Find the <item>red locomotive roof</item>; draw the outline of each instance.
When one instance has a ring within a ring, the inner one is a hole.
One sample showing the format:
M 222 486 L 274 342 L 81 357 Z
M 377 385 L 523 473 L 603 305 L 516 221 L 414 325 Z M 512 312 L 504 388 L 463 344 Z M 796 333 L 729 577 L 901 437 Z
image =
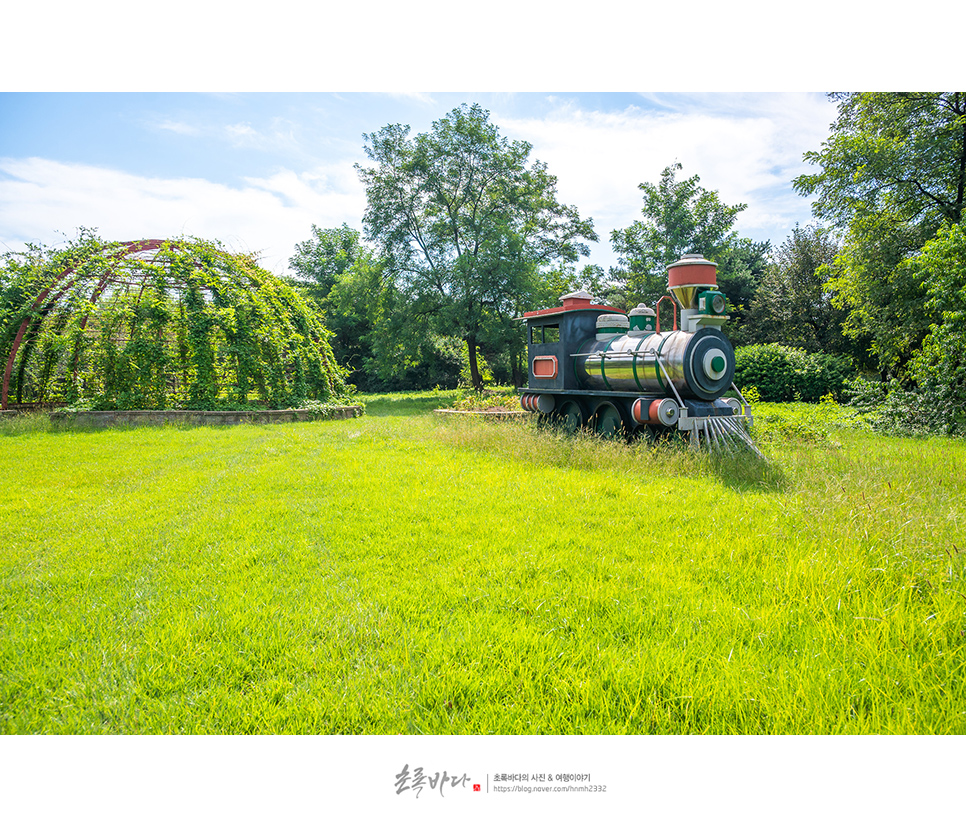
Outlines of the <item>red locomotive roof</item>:
M 620 313 L 625 313 L 623 309 L 602 305 L 596 305 L 592 303 L 590 298 L 577 293 L 562 297 L 562 306 L 523 313 L 524 319 L 548 316 L 570 311 L 583 310 L 596 310 Z

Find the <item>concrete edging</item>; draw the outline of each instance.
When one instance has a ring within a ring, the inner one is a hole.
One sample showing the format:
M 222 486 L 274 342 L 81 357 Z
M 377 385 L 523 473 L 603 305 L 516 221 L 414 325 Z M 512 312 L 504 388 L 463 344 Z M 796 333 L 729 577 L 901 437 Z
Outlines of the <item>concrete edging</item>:
M 55 412 L 50 414 L 51 422 L 83 427 L 106 427 L 118 425 L 159 425 L 179 422 L 194 425 L 233 425 L 245 423 L 271 423 L 304 422 L 320 420 L 347 419 L 363 416 L 363 409 L 358 406 L 344 406 L 328 412 L 319 412 L 308 409 L 290 409 L 247 411 L 186 411 L 168 410 Z

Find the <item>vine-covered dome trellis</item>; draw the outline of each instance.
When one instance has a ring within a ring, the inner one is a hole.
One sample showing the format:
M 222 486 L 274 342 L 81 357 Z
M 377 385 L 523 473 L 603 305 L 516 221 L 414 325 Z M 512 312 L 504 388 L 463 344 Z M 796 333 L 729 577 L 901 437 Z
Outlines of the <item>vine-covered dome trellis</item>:
M 258 266 L 253 256 L 227 253 L 215 243 L 198 239 L 146 240 L 106 243 L 87 232 L 63 250 L 38 250 L 7 263 L 8 286 L 18 293 L 0 336 L 4 360 L 1 409 L 10 404 L 64 402 L 105 409 L 211 408 L 227 404 L 291 407 L 307 400 L 338 402 L 348 397 L 343 370 L 336 363 L 329 342 L 330 336 L 315 308 L 278 277 Z

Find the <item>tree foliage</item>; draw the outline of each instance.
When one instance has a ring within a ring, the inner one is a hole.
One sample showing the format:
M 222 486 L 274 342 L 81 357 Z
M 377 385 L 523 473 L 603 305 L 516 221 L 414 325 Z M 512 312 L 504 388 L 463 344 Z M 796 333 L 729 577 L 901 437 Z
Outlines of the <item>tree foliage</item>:
M 344 224 L 341 228 L 321 229 L 313 225 L 311 238 L 297 245 L 297 254 L 289 262 L 294 274 L 293 283 L 317 302 L 324 315 L 326 326 L 333 332 L 332 347 L 338 363 L 347 370 L 349 382 L 362 390 L 408 390 L 439 386 L 451 388 L 458 384 L 462 358 L 459 337 L 439 335 L 426 328 L 425 323 L 411 313 L 412 302 L 391 280 L 384 263 L 361 239 L 360 233 Z
M 901 374 L 938 317 L 926 304 L 926 295 L 910 263 L 943 224 L 961 222 L 966 184 L 966 92 L 944 93 L 861 93 L 835 94 L 839 113 L 821 150 L 804 155 L 806 160 L 819 166 L 819 172 L 798 177 L 793 183 L 801 194 L 814 196 L 813 213 L 843 231 L 844 241 L 828 285 L 842 305 L 851 309 L 844 325 L 850 335 L 868 335 L 882 373 Z
M 944 431 L 966 435 L 966 229 L 962 223 L 953 225 L 945 224 L 909 265 L 927 292 L 927 306 L 937 318 L 911 363 L 911 372 L 919 387 L 929 399 L 942 405 L 939 411 Z
M 347 273 L 361 256 L 367 253 L 360 239 L 360 232 L 343 223 L 341 227 L 322 229 L 312 223 L 310 238 L 296 245 L 296 253 L 288 262 L 296 277 L 295 284 L 317 303 L 323 303 L 340 277 Z
M 717 192 L 702 188 L 698 174 L 679 181 L 677 175 L 684 167 L 678 162 L 664 169 L 658 184 L 642 183 L 638 186 L 643 193 L 643 217 L 627 228 L 612 231 L 611 240 L 620 267 L 611 270 L 610 279 L 619 294 L 609 293 L 608 298 L 629 306 L 639 303 L 653 303 L 667 291 L 667 266 L 689 252 L 700 253 L 717 263 L 719 285 L 738 314 L 735 324 L 740 327 L 742 312 L 749 302 L 766 265 L 765 257 L 770 249 L 769 242 L 758 243 L 740 238 L 733 228 L 737 217 L 747 206 L 741 202 L 730 206 L 722 202 Z
M 898 222 L 936 226 L 944 220 L 956 224 L 962 220 L 966 182 L 966 92 L 944 93 L 862 93 L 832 94 L 838 104 L 838 117 L 831 127 L 831 136 L 820 151 L 806 153 L 804 159 L 821 167 L 820 172 L 796 177 L 795 186 L 801 193 L 817 195 L 813 207 L 817 216 L 845 227 L 857 218 L 891 213 Z
M 407 298 L 407 312 L 425 330 L 458 336 L 466 342 L 474 388 L 483 384 L 476 356 L 479 346 L 520 339 L 519 328 L 511 321 L 538 298 L 544 299 L 542 272 L 555 264 L 573 262 L 589 252 L 584 240 L 597 240 L 590 220 L 581 219 L 576 209 L 556 201 L 556 180 L 541 161 L 529 162 L 530 144 L 503 138 L 482 107 L 463 105 L 432 125 L 431 131 L 411 137 L 409 126 L 390 125 L 364 137 L 372 167 L 357 166 L 368 197 L 363 230 L 374 244 L 396 289 Z
M 836 262 L 839 246 L 831 230 L 810 224 L 804 228 L 796 225 L 785 242 L 775 250 L 749 307 L 747 337 L 758 343 L 776 343 L 816 353 L 848 354 L 860 365 L 867 360 L 868 339 L 856 341 L 843 333 L 843 328 L 848 311 L 840 302 L 837 307 L 835 294 L 826 283 L 837 271 Z

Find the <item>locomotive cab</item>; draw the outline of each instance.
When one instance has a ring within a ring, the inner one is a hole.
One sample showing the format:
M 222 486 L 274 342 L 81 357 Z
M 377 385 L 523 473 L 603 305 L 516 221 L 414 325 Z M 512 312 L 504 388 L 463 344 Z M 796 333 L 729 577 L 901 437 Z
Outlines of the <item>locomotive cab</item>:
M 572 355 L 573 345 L 581 343 L 594 335 L 598 316 L 606 312 L 617 313 L 623 312 L 616 308 L 593 304 L 591 294 L 584 292 L 575 292 L 561 297 L 559 307 L 525 313 L 524 318 L 527 324 L 529 387 L 541 391 L 559 391 L 580 388 Z

